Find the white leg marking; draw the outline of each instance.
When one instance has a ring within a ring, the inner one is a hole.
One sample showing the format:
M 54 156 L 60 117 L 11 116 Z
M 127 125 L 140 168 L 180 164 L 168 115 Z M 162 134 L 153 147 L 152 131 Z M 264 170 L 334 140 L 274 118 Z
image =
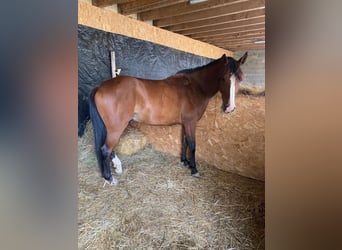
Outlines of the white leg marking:
M 234 75 L 233 74 L 230 78 L 231 83 L 230 88 L 230 96 L 229 105 L 226 109 L 225 112 L 228 113 L 232 112 L 235 108 L 235 81 L 236 79 Z
M 120 175 L 121 173 L 122 175 L 122 164 L 120 160 L 116 154 L 115 155 L 115 156 L 112 160 L 113 163 L 115 167 L 115 172 Z

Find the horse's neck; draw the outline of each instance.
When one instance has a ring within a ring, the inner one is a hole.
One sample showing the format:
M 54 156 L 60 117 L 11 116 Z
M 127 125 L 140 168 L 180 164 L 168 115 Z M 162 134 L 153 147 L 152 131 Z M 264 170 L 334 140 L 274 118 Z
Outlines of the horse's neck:
M 214 78 L 207 75 L 204 77 L 199 77 L 197 83 L 202 93 L 208 98 L 210 98 L 214 96 L 219 90 L 219 86 L 220 82 L 219 77 L 215 76 Z
M 203 69 L 203 70 L 200 74 L 199 82 L 198 83 L 200 87 L 207 97 L 210 98 L 214 96 L 219 90 L 220 82 L 220 76 L 223 72 L 224 69 L 222 69 L 223 66 L 221 62 L 219 63 L 211 66 L 206 69 Z

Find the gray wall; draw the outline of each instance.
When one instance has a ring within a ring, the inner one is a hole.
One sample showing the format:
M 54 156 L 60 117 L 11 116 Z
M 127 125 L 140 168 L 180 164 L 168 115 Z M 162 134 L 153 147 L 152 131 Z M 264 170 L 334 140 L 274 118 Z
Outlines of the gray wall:
M 245 76 L 245 79 L 240 83 L 243 85 L 260 87 L 265 88 L 265 49 L 259 49 L 257 50 L 248 50 L 248 57 L 246 63 L 242 66 L 242 70 Z M 235 52 L 234 53 L 234 58 L 238 60 L 246 51 L 237 51 Z

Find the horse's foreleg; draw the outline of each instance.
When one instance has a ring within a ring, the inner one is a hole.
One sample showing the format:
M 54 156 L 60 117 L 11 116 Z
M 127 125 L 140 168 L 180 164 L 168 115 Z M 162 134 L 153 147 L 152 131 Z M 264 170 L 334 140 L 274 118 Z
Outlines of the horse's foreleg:
M 184 126 L 182 126 L 182 147 L 181 158 L 181 162 L 183 162 L 184 166 L 189 166 L 189 160 L 188 162 L 186 154 L 187 152 L 188 144 L 187 140 Z
M 191 170 L 191 175 L 195 177 L 199 177 L 200 176 L 198 171 L 196 167 L 195 156 L 196 149 L 196 145 L 195 140 L 193 140 L 189 142 L 190 157 L 190 161 L 189 166 Z
M 199 177 L 200 176 L 196 167 L 195 156 L 196 149 L 195 134 L 196 122 L 193 122 L 184 126 L 185 128 L 186 137 L 190 152 L 190 157 L 189 166 L 191 170 L 191 175 L 195 177 Z

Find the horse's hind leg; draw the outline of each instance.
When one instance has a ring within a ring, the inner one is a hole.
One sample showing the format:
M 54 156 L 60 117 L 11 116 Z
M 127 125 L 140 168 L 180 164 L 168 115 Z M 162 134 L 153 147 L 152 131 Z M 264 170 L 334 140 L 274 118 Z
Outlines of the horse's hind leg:
M 111 185 L 115 185 L 117 184 L 117 180 L 112 176 L 110 168 L 110 162 L 111 160 L 116 168 L 116 170 L 115 170 L 117 174 L 121 174 L 122 172 L 122 165 L 120 160 L 114 152 L 112 152 L 113 149 L 117 144 L 119 140 L 122 133 L 128 124 L 128 121 L 127 123 L 115 124 L 112 125 L 114 126 L 108 126 L 107 131 L 107 135 L 105 145 L 102 147 L 106 150 L 105 151 L 103 155 L 105 160 L 105 165 L 106 167 L 103 174 L 104 174 L 104 178 L 109 181 Z
M 103 161 L 103 170 L 102 174 L 104 179 L 109 182 L 110 185 L 115 185 L 117 184 L 117 180 L 112 176 L 110 168 L 110 161 L 111 151 L 105 143 L 101 148 L 101 150 Z
M 122 174 L 122 164 L 119 158 L 115 153 L 113 150 L 110 157 L 112 161 L 114 166 L 115 166 L 115 172 L 120 175 Z

